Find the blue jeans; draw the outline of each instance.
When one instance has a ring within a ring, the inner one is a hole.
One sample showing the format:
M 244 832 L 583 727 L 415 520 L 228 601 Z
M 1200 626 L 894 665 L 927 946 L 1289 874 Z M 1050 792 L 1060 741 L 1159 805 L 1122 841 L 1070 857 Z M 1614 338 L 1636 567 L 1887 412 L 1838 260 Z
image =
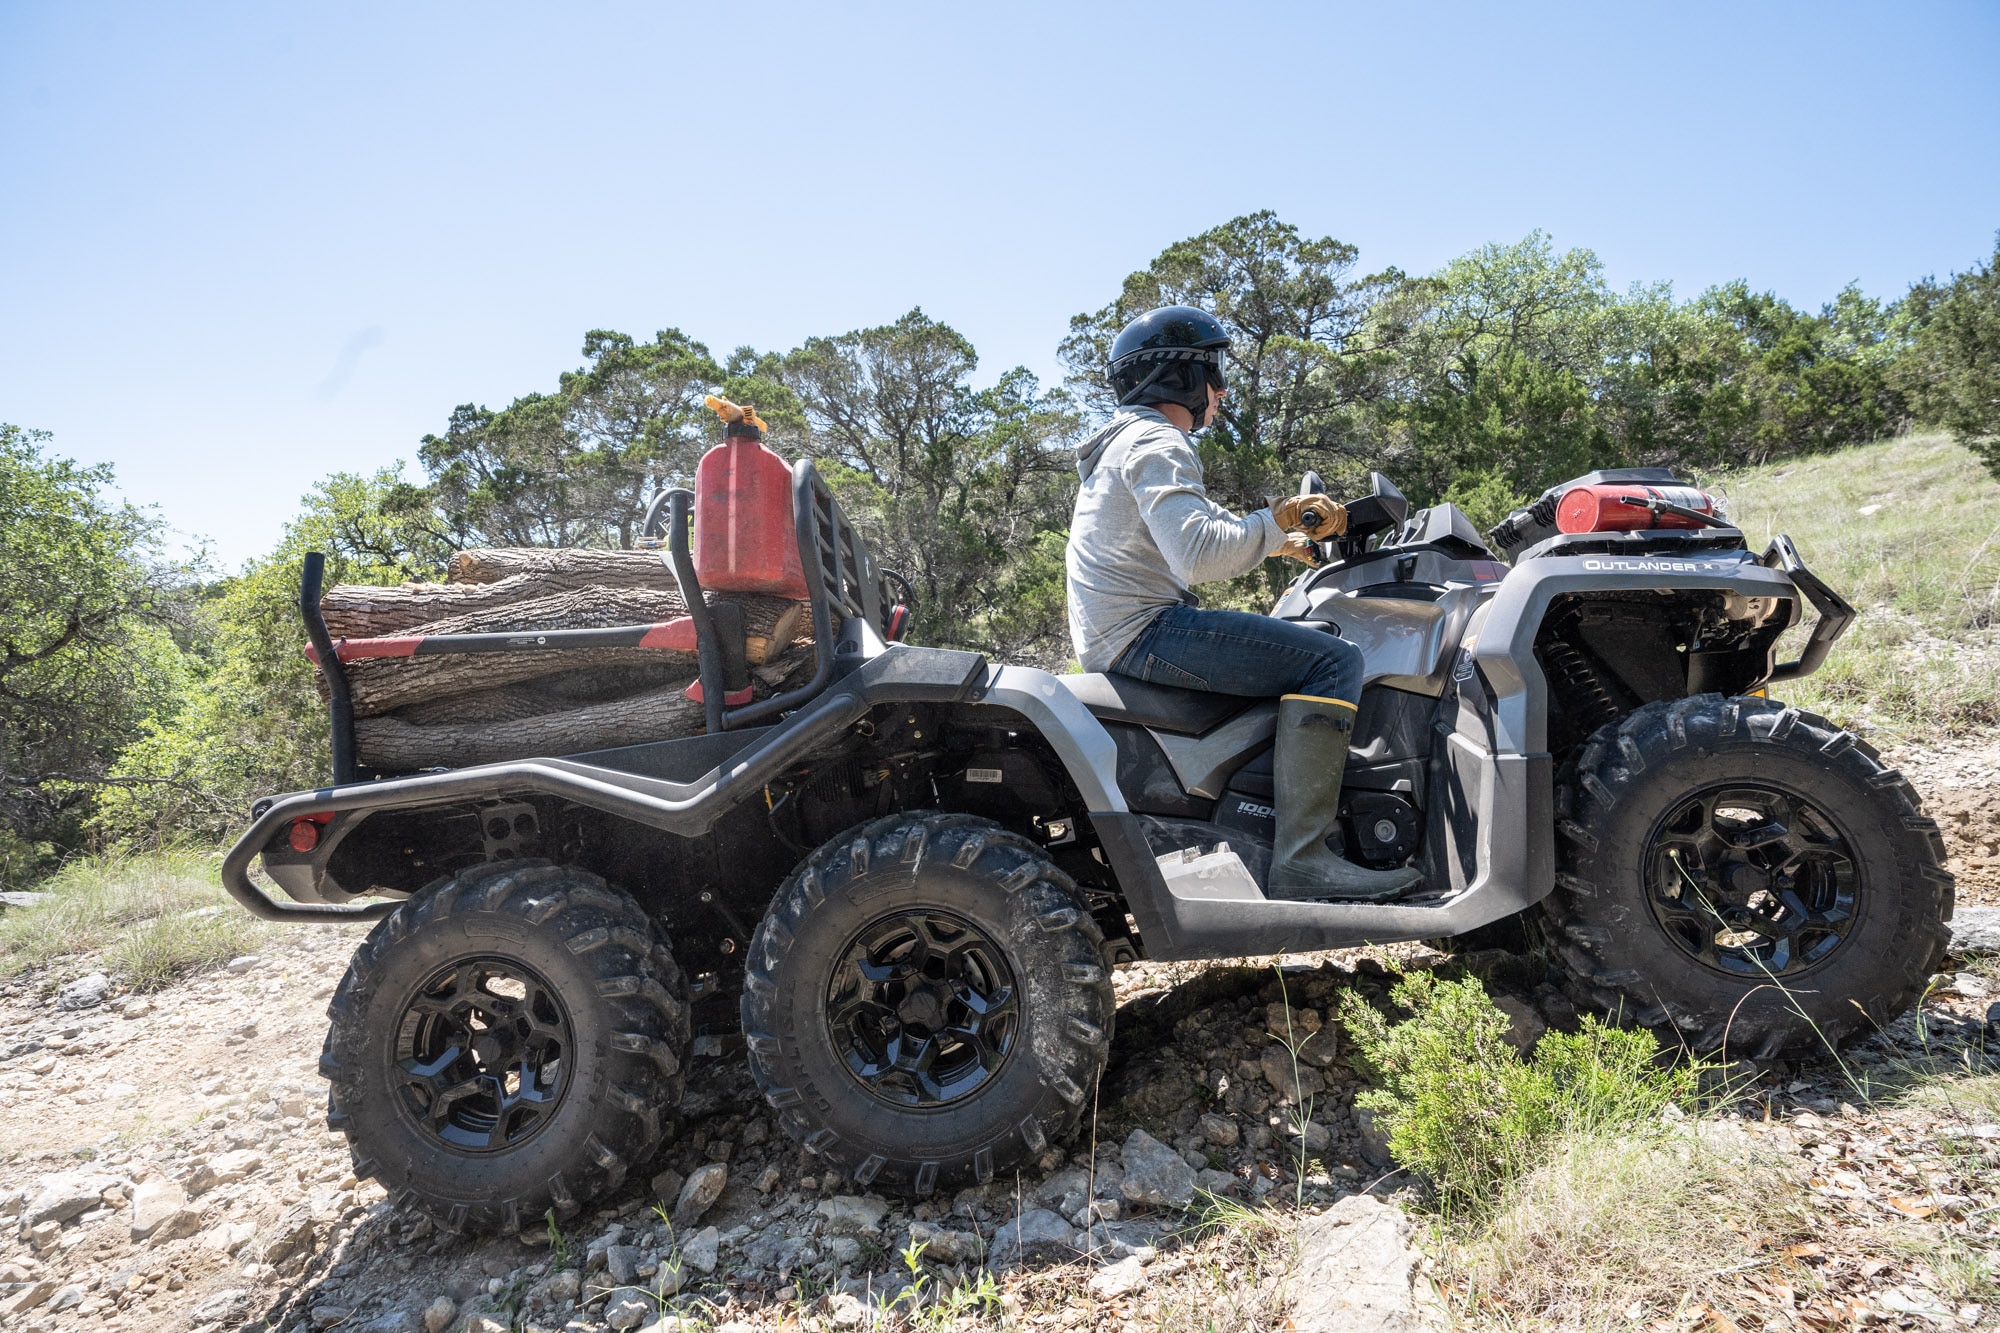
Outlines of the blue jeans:
M 1114 662 L 1110 670 L 1153 683 L 1241 696 L 1268 697 L 1297 693 L 1358 703 L 1364 668 L 1361 650 L 1334 634 L 1300 623 L 1241 612 L 1178 606 L 1164 609 Z

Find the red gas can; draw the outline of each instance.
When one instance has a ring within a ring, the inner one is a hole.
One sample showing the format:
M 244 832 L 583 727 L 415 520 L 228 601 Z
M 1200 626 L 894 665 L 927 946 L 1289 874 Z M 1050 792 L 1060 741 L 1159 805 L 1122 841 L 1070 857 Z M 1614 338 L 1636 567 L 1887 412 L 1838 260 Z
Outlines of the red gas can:
M 762 443 L 766 428 L 753 409 L 710 396 L 705 401 L 725 422 L 725 441 L 702 457 L 696 472 L 693 540 L 695 569 L 704 589 L 765 594 L 804 600 L 809 595 L 798 551 L 792 499 L 792 472 L 785 460 Z

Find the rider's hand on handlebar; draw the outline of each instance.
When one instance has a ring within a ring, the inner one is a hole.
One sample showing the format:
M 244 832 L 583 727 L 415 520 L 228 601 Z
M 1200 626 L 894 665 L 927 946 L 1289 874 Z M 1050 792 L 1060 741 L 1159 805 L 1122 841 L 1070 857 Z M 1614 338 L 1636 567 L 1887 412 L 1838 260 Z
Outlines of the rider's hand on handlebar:
M 1269 502 L 1271 511 L 1280 528 L 1289 531 L 1301 531 L 1314 541 L 1324 541 L 1343 534 L 1347 526 L 1347 514 L 1344 506 L 1323 494 L 1307 494 L 1272 498 Z
M 1288 532 L 1283 542 L 1274 554 L 1281 557 L 1296 560 L 1316 569 L 1320 563 L 1316 546 L 1310 538 L 1302 532 Z

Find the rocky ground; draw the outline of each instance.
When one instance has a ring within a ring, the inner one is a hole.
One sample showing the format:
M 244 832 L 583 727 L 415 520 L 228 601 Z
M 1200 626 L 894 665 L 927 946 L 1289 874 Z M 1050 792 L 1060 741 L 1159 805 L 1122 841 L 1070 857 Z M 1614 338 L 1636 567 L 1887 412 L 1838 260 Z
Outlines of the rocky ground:
M 1352 1099 L 1359 1086 L 1327 1016 L 1341 990 L 1378 998 L 1389 984 L 1384 962 L 1444 963 L 1420 947 L 1205 966 L 1142 965 L 1120 969 L 1114 1059 L 1082 1136 L 1017 1177 L 915 1203 L 857 1192 L 777 1134 L 729 1043 L 706 1038 L 693 1064 L 678 1138 L 614 1199 L 547 1232 L 481 1241 L 441 1235 L 352 1177 L 344 1140 L 326 1132 L 316 1062 L 329 998 L 360 928 L 319 927 L 273 932 L 264 953 L 148 997 L 31 973 L 0 989 L 0 1328 L 31 1330 L 515 1330 L 854 1328 L 891 1321 L 926 1330 L 986 1323 L 1050 1329 L 1411 1327 L 1435 1278 L 1431 1315 L 1452 1306 L 1442 1268 L 1409 1248 L 1410 1226 L 1385 1199 L 1414 1191 Z M 1994 1252 L 2000 1124 L 1986 1048 L 2000 1040 L 2000 985 L 1971 969 L 1946 974 L 1922 1011 L 1842 1056 L 1804 1067 L 1754 1070 L 1744 1098 L 1716 1123 L 1804 1166 L 1822 1208 L 1813 1245 L 1790 1245 L 1741 1272 L 1736 1320 L 1750 1310 L 1769 1328 L 1995 1324 L 1973 1292 Z M 1948 825 L 1969 901 L 1998 902 L 1989 783 L 2000 745 L 1893 755 L 1923 782 L 1936 809 L 1969 811 Z M 1451 960 L 1485 974 L 1523 1044 L 1576 1014 L 1550 978 L 1507 954 Z M 1913 1068 L 1962 1072 L 1937 1095 L 1895 1095 Z M 1657 1326 L 1735 1328 L 1728 1316 L 1699 1309 Z

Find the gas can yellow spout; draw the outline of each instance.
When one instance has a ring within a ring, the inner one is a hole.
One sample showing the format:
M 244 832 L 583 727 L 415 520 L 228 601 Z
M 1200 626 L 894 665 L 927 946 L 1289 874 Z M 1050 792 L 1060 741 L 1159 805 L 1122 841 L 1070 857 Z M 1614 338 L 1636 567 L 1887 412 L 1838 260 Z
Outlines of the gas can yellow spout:
M 706 395 L 704 400 L 707 407 L 716 413 L 727 426 L 746 426 L 752 429 L 760 436 L 768 434 L 768 426 L 757 416 L 754 406 L 749 404 L 739 405 L 714 395 Z

